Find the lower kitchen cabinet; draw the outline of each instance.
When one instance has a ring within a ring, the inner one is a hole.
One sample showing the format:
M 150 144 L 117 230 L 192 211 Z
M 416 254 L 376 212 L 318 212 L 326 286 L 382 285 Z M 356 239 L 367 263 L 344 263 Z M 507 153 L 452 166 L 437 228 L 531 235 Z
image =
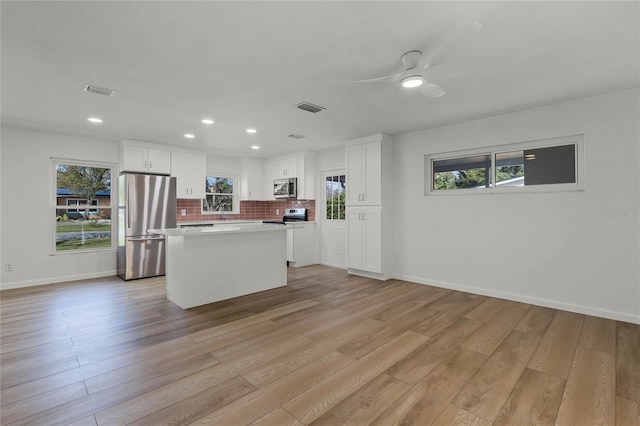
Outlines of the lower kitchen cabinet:
M 300 226 L 300 228 L 287 230 L 287 259 L 289 266 L 296 267 L 317 264 L 316 243 L 316 223 L 296 223 L 295 226 Z
M 348 205 L 346 214 L 347 218 L 347 269 L 379 274 L 383 273 L 382 209 L 380 206 L 362 207 L 349 207 Z

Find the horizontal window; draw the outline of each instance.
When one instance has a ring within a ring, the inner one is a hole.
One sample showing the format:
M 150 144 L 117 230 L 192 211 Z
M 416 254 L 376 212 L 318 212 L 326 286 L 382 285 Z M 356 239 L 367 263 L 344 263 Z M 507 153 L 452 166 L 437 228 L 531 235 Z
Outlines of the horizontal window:
M 484 149 L 429 155 L 425 155 L 425 194 L 474 193 L 524 192 L 539 191 L 566 191 L 583 189 L 583 136 L 573 136 L 571 137 L 545 140 L 490 147 Z
M 471 188 L 482 188 L 489 187 L 491 183 L 491 159 L 490 155 L 479 155 L 439 160 L 433 162 L 433 190 L 441 190 Z

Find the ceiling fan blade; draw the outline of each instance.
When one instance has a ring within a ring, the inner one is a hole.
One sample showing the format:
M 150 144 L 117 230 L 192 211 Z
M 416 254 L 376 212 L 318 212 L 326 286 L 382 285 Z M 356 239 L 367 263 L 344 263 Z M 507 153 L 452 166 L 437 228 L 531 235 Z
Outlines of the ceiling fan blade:
M 425 80 L 423 84 L 419 88 L 420 92 L 425 96 L 435 98 L 443 96 L 447 92 L 443 88 L 436 84 Z
M 468 26 L 456 36 L 445 43 L 432 55 L 427 59 L 424 65 L 425 68 L 435 66 L 444 63 L 458 55 L 469 45 L 475 41 L 479 35 L 482 29 L 482 25 L 476 22 L 474 22 Z
M 398 73 L 386 76 L 368 79 L 359 80 L 342 82 L 336 82 L 332 84 L 346 84 L 357 83 L 380 82 L 391 82 L 400 81 L 401 78 L 403 74 L 401 71 L 400 73 Z

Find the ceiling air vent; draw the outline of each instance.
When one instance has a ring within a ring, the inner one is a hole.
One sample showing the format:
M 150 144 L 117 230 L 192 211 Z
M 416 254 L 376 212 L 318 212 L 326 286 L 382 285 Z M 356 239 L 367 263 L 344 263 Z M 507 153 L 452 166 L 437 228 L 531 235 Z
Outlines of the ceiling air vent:
M 302 139 L 306 136 L 298 134 L 292 134 L 294 133 L 290 134 L 289 133 L 288 137 L 294 139 Z
M 113 90 L 87 84 L 83 86 L 83 91 L 93 93 L 110 97 L 114 96 L 116 92 Z
M 303 102 L 294 106 L 298 108 L 312 113 L 316 113 L 326 109 L 327 108 L 321 107 L 307 102 Z

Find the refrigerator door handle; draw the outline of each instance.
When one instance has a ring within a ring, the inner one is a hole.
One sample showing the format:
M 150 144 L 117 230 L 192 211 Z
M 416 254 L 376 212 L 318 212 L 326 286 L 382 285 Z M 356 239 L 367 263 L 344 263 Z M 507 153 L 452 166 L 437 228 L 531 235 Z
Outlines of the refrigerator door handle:
M 166 237 L 162 236 L 158 236 L 160 237 L 151 237 L 127 238 L 131 241 L 139 242 L 154 241 L 164 241 Z
M 127 229 L 130 230 L 131 228 L 131 221 L 130 212 L 131 208 L 129 207 L 131 206 L 130 201 L 130 182 L 127 180 L 126 196 L 127 198 L 125 210 L 125 214 L 127 218 Z

